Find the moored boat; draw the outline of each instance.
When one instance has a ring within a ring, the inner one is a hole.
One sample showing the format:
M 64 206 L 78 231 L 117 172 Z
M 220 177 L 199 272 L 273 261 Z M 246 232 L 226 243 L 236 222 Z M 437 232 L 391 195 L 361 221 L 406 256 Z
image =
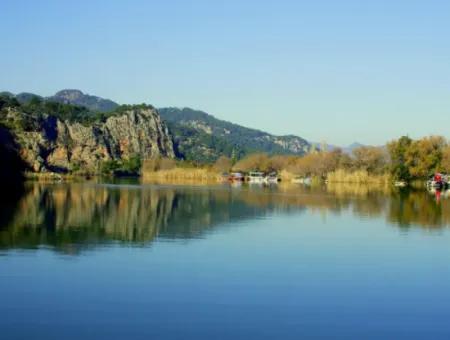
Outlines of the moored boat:
M 233 182 L 240 182 L 244 181 L 244 175 L 240 172 L 232 172 L 229 177 L 229 180 Z
M 448 188 L 449 185 L 448 180 L 449 180 L 448 175 L 446 175 L 439 173 L 435 173 L 427 182 L 427 186 L 428 188 L 432 188 L 440 190 Z
M 395 183 L 394 181 L 394 186 L 396 187 L 403 188 L 407 186 L 407 182 L 405 181 L 396 181 Z
M 264 183 L 264 173 L 259 171 L 250 171 L 248 175 L 248 182 L 251 183 Z
M 310 185 L 312 181 L 313 180 L 309 177 L 294 177 L 296 178 L 292 179 L 292 183 L 299 184 Z
M 268 184 L 274 184 L 279 182 L 280 181 L 279 177 L 278 177 L 276 172 L 273 172 L 264 177 L 264 182 Z

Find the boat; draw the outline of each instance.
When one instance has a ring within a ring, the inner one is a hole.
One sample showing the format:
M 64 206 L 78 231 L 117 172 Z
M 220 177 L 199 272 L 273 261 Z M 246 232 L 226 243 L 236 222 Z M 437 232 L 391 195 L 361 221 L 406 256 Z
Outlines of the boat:
M 229 177 L 229 180 L 233 182 L 240 182 L 244 181 L 244 175 L 240 172 L 232 172 Z
M 264 177 L 264 182 L 268 184 L 274 184 L 278 183 L 280 179 L 279 179 L 276 172 L 273 172 Z
M 432 176 L 431 176 L 427 182 L 427 187 L 430 188 L 441 190 L 448 188 L 449 185 L 448 180 L 449 179 L 447 175 L 444 175 L 440 173 L 437 173 Z
M 407 186 L 407 182 L 403 181 L 396 181 L 395 183 L 394 181 L 394 186 L 396 187 L 403 188 Z
M 257 171 L 250 171 L 248 175 L 248 182 L 251 183 L 264 183 L 264 178 L 265 180 L 264 174 L 263 172 Z
M 297 177 L 293 179 L 292 178 L 292 183 L 298 184 L 311 185 L 312 179 L 309 177 Z

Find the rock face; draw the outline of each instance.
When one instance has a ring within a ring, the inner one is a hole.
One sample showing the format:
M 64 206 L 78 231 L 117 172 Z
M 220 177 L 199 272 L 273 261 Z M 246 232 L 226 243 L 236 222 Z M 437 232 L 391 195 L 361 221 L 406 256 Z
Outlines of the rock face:
M 175 157 L 172 140 L 167 128 L 161 120 L 157 111 L 151 108 L 131 108 L 122 113 L 109 117 L 105 121 L 84 125 L 78 122 L 63 121 L 53 116 L 44 116 L 40 118 L 35 118 L 32 123 L 33 129 L 12 129 L 18 143 L 21 157 L 32 171 L 39 172 L 45 171 L 66 172 L 79 169 L 96 172 L 104 161 L 125 160 L 138 155 L 142 159 L 158 157 Z M 9 109 L 7 119 L 11 124 L 22 119 L 23 113 L 14 109 Z

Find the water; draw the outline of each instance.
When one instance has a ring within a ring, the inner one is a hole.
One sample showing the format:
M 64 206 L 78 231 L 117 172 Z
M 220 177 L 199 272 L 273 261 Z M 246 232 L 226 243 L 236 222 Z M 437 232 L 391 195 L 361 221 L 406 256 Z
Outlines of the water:
M 194 187 L 88 183 L 49 184 L 29 183 L 19 197 L 8 197 L 0 210 L 0 339 L 215 339 L 384 338 L 450 338 L 450 294 L 450 199 L 423 191 L 384 192 L 363 187 L 334 187 L 310 189 L 297 186 L 259 187 L 201 186 Z

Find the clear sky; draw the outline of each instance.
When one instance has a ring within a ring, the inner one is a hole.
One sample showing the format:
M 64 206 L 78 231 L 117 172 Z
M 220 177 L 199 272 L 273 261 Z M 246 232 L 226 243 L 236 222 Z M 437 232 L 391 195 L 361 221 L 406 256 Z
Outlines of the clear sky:
M 380 144 L 404 134 L 417 137 L 429 134 L 442 134 L 450 139 L 450 1 L 379 0 L 375 1 L 311 1 L 234 1 L 162 1 L 64 1 L 0 0 L 0 26 L 1 38 L 0 61 L 0 90 L 35 92 L 42 95 L 50 95 L 62 88 L 74 88 L 123 103 L 150 103 L 158 107 L 167 106 L 190 107 L 207 111 L 219 118 L 278 134 L 296 134 L 311 140 L 344 145 L 356 141 L 369 144 Z

